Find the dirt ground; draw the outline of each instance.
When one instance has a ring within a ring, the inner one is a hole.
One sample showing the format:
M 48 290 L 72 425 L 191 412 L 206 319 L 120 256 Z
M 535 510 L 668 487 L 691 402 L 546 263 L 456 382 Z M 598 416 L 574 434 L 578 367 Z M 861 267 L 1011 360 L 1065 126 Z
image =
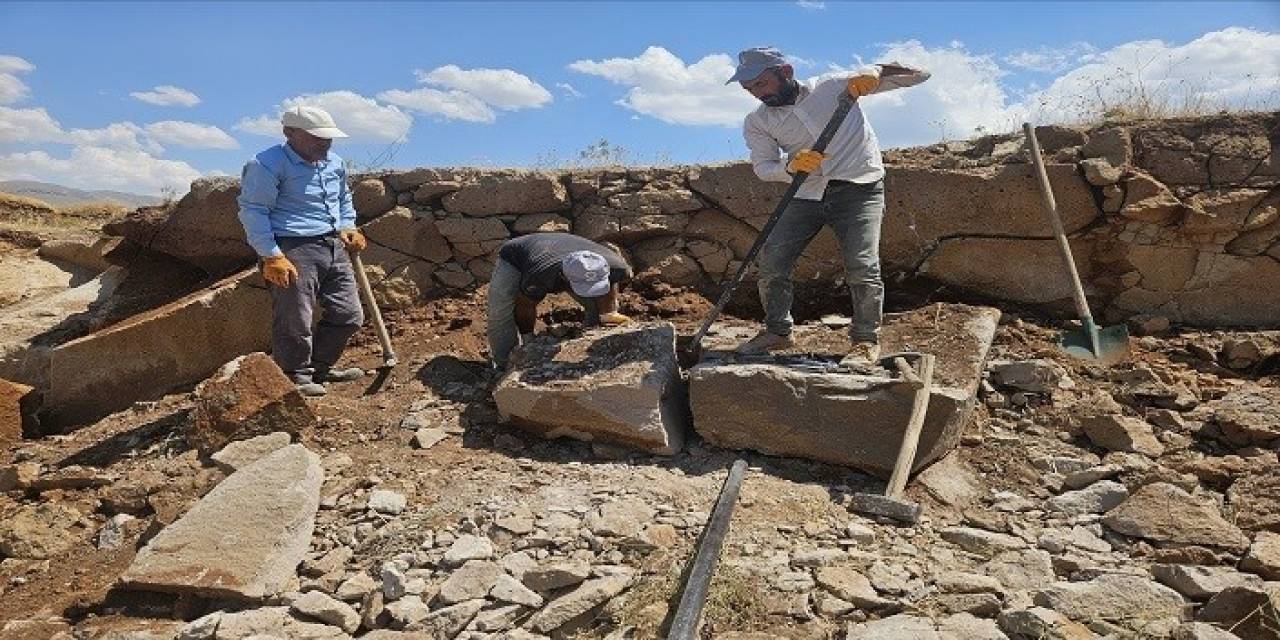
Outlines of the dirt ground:
M 522 506 L 535 510 L 595 503 L 603 496 L 639 495 L 691 520 L 671 546 L 627 560 L 646 572 L 622 610 L 610 612 L 616 623 L 635 626 L 638 638 L 655 631 L 699 532 L 732 462 L 741 455 L 750 465 L 706 613 L 705 637 L 728 631 L 764 631 L 774 637 L 826 637 L 834 632 L 830 620 L 778 616 L 791 601 L 739 568 L 752 556 L 796 538 L 836 536 L 851 518 L 843 503 L 852 491 L 879 489 L 878 481 L 840 467 L 713 448 L 693 437 L 683 453 L 663 458 L 567 440 L 547 441 L 500 425 L 487 390 L 496 378 L 484 360 L 484 298 L 482 290 L 468 297 L 439 299 L 386 317 L 401 364 L 355 383 L 332 386 L 329 396 L 312 401 L 321 423 L 303 434 L 302 442 L 331 464 L 322 496 L 341 496 L 373 486 L 405 493 L 414 510 L 356 548 L 358 562 L 369 568 L 420 543 L 417 533 L 487 518 L 487 505 Z M 182 440 L 178 430 L 192 404 L 182 392 L 123 411 L 71 434 L 27 442 L 0 454 L 0 463 L 33 462 L 52 467 L 87 465 L 111 477 L 107 487 L 46 490 L 41 500 L 74 506 L 82 516 L 66 530 L 83 541 L 69 551 L 42 561 L 0 561 L 0 625 L 15 619 L 65 617 L 85 638 L 141 626 L 156 630 L 196 616 L 216 604 L 112 590 L 112 583 L 130 562 L 136 544 L 101 551 L 90 541 L 109 513 L 137 513 L 130 542 L 146 538 L 221 479 Z M 1010 489 L 1033 495 L 1046 493 L 1028 459 L 1028 448 L 1050 451 L 1072 446 L 1060 427 L 1068 418 L 1052 405 L 1033 400 L 1023 406 L 993 411 L 980 402 L 957 455 L 976 474 L 985 493 Z M 1108 375 L 1096 367 L 1067 359 L 1054 348 L 1055 321 L 1007 308 L 991 356 L 1054 359 L 1086 387 L 1103 386 Z M 1266 371 L 1243 375 L 1195 358 L 1186 345 L 1212 337 L 1211 331 L 1135 340 L 1135 356 L 1122 369 L 1145 366 L 1200 375 L 1201 387 L 1246 378 L 1267 381 Z M 692 334 L 711 305 L 706 295 L 659 285 L 639 286 L 623 295 L 622 311 L 638 318 L 671 320 L 683 336 Z M 438 409 L 443 420 L 455 422 L 462 432 L 425 451 L 411 446 L 413 431 L 399 426 L 406 414 L 425 403 Z M 841 292 L 798 297 L 797 314 L 801 322 L 844 311 L 849 300 Z M 354 338 L 345 361 L 374 371 L 382 362 L 374 333 L 368 327 Z M 549 321 L 569 332 L 582 314 L 567 296 L 556 296 L 542 306 L 540 329 Z M 349 515 L 337 509 L 321 509 L 315 538 L 320 549 L 335 537 Z M 926 504 L 927 517 L 936 523 L 960 523 L 966 515 L 934 500 L 915 485 L 910 494 Z M 917 307 L 946 292 L 899 291 L 890 300 L 890 311 Z M 748 295 L 738 297 L 725 321 L 745 325 L 755 313 Z M 0 494 L 0 514 L 35 495 Z M 26 627 L 22 637 L 39 637 L 45 632 Z M 908 528 L 895 543 L 911 541 Z

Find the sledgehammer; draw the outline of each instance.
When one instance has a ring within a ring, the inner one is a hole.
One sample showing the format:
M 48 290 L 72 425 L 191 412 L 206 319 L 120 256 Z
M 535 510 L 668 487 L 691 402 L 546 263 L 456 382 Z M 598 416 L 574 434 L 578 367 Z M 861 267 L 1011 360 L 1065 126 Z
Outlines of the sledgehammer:
M 932 354 L 898 353 L 889 355 L 881 359 L 882 363 L 892 365 L 909 382 L 915 387 L 912 411 L 899 451 L 894 468 L 883 495 L 859 493 L 852 495 L 849 510 L 860 513 L 887 517 L 911 524 L 919 520 L 921 506 L 902 497 L 917 451 L 930 397 L 935 359 Z M 918 375 L 907 362 L 908 358 L 918 360 Z
M 376 302 L 361 259 L 358 253 L 354 251 L 348 251 L 353 266 L 356 279 L 366 306 L 369 311 L 374 323 L 376 333 L 378 337 L 383 358 L 383 368 L 388 369 L 395 366 L 398 361 L 392 347 L 386 327 Z

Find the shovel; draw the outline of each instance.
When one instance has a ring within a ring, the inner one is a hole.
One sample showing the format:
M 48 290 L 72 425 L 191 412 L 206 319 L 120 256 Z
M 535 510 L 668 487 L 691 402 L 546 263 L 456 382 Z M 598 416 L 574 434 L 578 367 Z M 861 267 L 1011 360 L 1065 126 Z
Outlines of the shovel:
M 809 175 L 807 172 L 796 172 L 789 187 L 762 228 L 754 243 L 742 260 L 736 273 L 727 284 L 715 306 L 708 314 L 700 328 L 687 347 L 687 352 L 695 355 L 699 353 L 700 344 L 711 326 L 727 304 L 733 292 L 740 283 L 775 226 L 787 207 Z M 857 99 L 845 92 L 839 97 L 836 109 L 811 148 L 815 152 L 822 153 L 840 127 Z
M 1123 325 L 1100 327 L 1094 322 L 1075 264 L 1067 237 L 1059 215 L 1034 129 L 1030 123 L 1023 123 L 1023 129 L 1029 144 L 1031 156 L 1037 175 L 1044 206 L 1050 218 L 1062 258 L 1068 271 L 1073 288 L 1074 302 L 1081 321 L 1081 329 L 1064 331 L 1060 340 L 1060 348 L 1066 353 L 1078 358 L 1109 364 L 1121 361 L 1129 354 L 1129 336 L 1127 326 Z
M 382 353 L 384 371 L 393 367 L 399 362 L 393 350 L 387 330 L 366 274 L 362 260 L 357 252 L 349 250 L 349 255 L 360 291 L 372 318 Z

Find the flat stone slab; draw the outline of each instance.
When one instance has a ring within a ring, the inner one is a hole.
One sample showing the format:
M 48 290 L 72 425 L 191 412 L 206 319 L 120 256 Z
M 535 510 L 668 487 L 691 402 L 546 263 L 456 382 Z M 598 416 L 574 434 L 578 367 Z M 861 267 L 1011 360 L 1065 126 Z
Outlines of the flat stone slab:
M 682 449 L 687 422 L 686 396 L 675 351 L 675 328 L 669 323 L 643 323 L 608 329 L 593 329 L 576 338 L 558 342 L 549 336 L 539 336 L 515 352 L 510 370 L 499 383 L 492 394 L 503 421 L 549 438 L 568 437 L 586 441 L 614 444 L 667 456 Z
M 186 514 L 155 536 L 138 554 L 120 579 L 122 587 L 221 598 L 259 600 L 285 591 L 309 548 L 324 475 L 319 457 L 298 443 L 278 449 L 230 475 L 190 509 Z
M 202 381 L 235 356 L 265 349 L 270 343 L 271 303 L 257 269 L 244 271 L 161 307 L 137 315 L 103 329 L 57 346 L 49 354 L 49 386 L 45 394 L 45 413 L 54 425 L 85 424 L 140 400 L 155 399 L 176 387 Z
M 891 473 L 911 412 L 915 388 L 880 366 L 839 364 L 850 347 L 846 332 L 819 325 L 796 327 L 794 348 L 761 356 L 737 357 L 731 350 L 750 333 L 724 327 L 705 339 L 703 359 L 689 371 L 690 398 L 694 429 L 707 441 L 718 446 L 810 459 L 852 467 L 886 479 Z M 955 448 L 975 404 L 977 389 L 1000 314 L 996 308 L 938 304 L 889 318 L 881 334 L 881 355 L 904 351 L 932 353 L 936 359 L 932 391 L 913 469 L 917 471 Z

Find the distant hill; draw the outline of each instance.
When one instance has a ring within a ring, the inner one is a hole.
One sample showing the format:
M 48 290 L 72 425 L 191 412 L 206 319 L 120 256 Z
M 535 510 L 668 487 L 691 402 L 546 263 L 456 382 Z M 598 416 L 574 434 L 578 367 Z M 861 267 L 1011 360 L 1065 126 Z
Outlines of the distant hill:
M 112 202 L 131 209 L 142 206 L 160 204 L 163 200 L 157 197 L 109 190 L 81 190 L 54 184 L 34 181 L 14 180 L 16 181 L 0 181 L 0 192 L 37 199 L 56 207 L 65 207 L 91 203 Z

